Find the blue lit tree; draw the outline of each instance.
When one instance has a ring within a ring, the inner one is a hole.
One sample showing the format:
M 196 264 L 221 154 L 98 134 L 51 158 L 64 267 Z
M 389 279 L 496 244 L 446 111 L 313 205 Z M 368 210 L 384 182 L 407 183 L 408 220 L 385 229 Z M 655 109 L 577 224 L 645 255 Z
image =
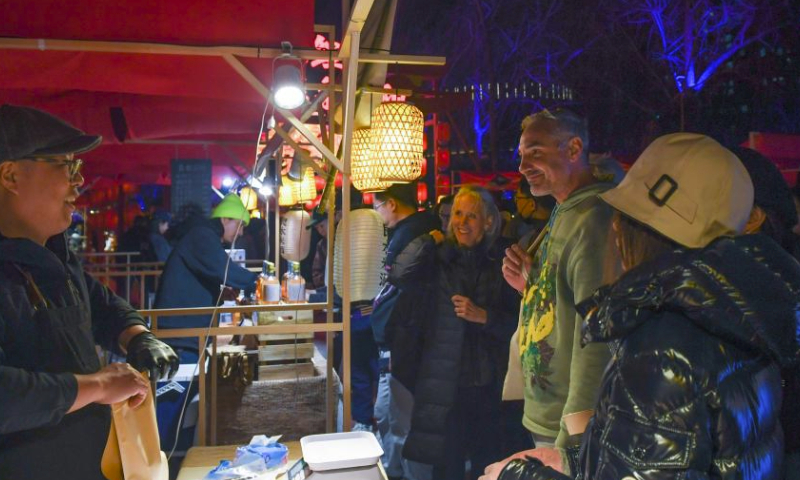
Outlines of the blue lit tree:
M 684 102 L 686 97 L 702 90 L 717 72 L 730 65 L 736 54 L 755 43 L 769 41 L 782 29 L 793 24 L 797 29 L 797 20 L 790 1 L 758 0 L 626 0 L 611 2 L 613 12 L 624 22 L 640 27 L 648 37 L 648 52 L 653 59 L 668 67 L 672 84 L 678 94 L 681 112 L 681 130 L 685 125 Z

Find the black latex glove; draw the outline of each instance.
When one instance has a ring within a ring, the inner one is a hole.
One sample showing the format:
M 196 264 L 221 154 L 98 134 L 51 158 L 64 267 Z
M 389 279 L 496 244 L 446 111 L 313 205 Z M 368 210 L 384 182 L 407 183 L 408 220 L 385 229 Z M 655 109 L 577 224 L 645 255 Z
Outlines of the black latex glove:
M 151 380 L 166 378 L 172 378 L 177 372 L 179 365 L 179 359 L 177 355 L 171 347 L 158 339 L 151 332 L 147 331 L 134 336 L 129 342 L 127 348 L 127 362 L 138 371 L 149 371 Z

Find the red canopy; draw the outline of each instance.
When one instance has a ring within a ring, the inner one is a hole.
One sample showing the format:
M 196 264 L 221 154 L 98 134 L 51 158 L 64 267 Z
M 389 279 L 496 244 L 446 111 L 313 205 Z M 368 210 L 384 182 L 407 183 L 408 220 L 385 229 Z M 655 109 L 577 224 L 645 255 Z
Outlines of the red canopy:
M 78 0 L 72 3 L 61 0 L 3 0 L 0 4 L 0 35 L 6 43 L 0 43 L 0 102 L 34 106 L 52 112 L 88 132 L 104 135 L 103 145 L 85 156 L 87 177 L 103 175 L 140 183 L 157 183 L 168 172 L 170 158 L 212 158 L 215 165 L 251 164 L 255 153 L 255 142 L 264 109 L 264 99 L 222 57 L 190 54 L 117 53 L 98 51 L 61 51 L 48 48 L 48 40 L 74 40 L 104 42 L 133 42 L 208 47 L 212 46 L 277 48 L 281 41 L 289 41 L 297 48 L 313 48 L 314 32 L 313 0 L 238 2 L 221 2 L 214 0 L 117 0 Z M 269 85 L 272 58 L 237 58 L 263 83 Z M 40 39 L 35 50 L 11 48 L 8 42 L 12 39 Z M 136 142 L 178 140 L 192 140 L 181 144 L 136 145 Z M 227 146 L 193 144 L 196 140 L 227 143 Z

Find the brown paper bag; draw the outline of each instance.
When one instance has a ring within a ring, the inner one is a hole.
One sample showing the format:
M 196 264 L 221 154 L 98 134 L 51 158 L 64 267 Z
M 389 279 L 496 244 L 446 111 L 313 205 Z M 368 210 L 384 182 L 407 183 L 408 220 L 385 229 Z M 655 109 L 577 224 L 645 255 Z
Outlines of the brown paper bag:
M 169 476 L 167 459 L 162 451 L 161 453 L 152 390 L 144 401 L 138 408 L 134 409 L 129 406 L 127 401 L 120 402 L 112 405 L 112 422 L 108 440 L 101 464 L 101 471 L 108 480 L 168 480 Z

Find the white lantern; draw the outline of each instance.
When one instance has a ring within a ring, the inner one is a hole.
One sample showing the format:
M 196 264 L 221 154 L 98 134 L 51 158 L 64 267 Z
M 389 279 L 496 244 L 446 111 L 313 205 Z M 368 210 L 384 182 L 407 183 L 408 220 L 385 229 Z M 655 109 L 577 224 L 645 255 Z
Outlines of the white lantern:
M 383 222 L 379 214 L 371 209 L 359 209 L 351 211 L 349 217 L 340 221 L 336 231 L 334 249 L 334 285 L 341 296 L 343 289 L 343 248 L 349 247 L 350 255 L 350 301 L 369 301 L 375 298 L 379 292 L 384 271 L 385 249 L 387 239 Z M 343 245 L 343 233 L 345 228 L 349 229 L 350 239 L 350 246 Z
M 372 131 L 370 137 L 370 155 L 371 163 L 378 172 L 377 177 L 379 181 L 394 183 L 408 183 L 421 176 L 423 156 L 424 116 L 418 108 L 403 102 L 384 102 L 373 112 L 372 121 Z
M 299 262 L 306 258 L 309 254 L 311 233 L 310 229 L 306 228 L 311 223 L 311 217 L 305 210 L 299 209 L 289 210 L 281 219 L 280 230 L 280 253 L 283 258 L 289 261 Z
M 378 180 L 378 172 L 370 156 L 370 128 L 359 128 L 354 131 L 352 144 L 351 163 L 352 180 L 354 187 L 363 192 L 368 192 L 383 191 L 392 184 L 388 182 L 382 182 Z

